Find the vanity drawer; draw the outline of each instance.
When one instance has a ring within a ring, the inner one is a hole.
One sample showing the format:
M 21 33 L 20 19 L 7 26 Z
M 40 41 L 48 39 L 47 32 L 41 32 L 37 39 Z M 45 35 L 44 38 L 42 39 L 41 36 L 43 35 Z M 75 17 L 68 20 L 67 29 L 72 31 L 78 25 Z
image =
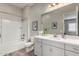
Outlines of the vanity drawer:
M 42 40 L 42 43 L 45 44 L 53 46 L 64 49 L 64 44 L 62 43 L 49 40 Z
M 66 50 L 72 51 L 76 53 L 79 53 L 79 46 L 76 45 L 66 44 L 65 47 Z
M 79 56 L 79 54 L 73 52 L 67 51 L 65 51 L 65 56 Z

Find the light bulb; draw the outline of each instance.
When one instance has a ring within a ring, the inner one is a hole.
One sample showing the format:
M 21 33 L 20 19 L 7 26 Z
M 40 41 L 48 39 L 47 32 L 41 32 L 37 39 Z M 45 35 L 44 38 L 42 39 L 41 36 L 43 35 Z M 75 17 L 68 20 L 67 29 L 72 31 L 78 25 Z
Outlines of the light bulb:
M 51 8 L 51 5 L 49 5 L 49 8 Z
M 57 3 L 53 3 L 53 6 L 57 5 L 55 4 Z

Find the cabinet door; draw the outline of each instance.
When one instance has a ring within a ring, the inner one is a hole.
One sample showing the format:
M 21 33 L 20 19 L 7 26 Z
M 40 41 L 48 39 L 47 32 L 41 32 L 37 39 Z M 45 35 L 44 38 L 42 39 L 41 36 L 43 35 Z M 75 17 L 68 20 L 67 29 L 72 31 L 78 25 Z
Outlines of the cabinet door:
M 64 56 L 64 50 L 62 49 L 51 46 L 44 44 L 42 46 L 42 52 L 43 56 Z
M 65 50 L 73 51 L 77 53 L 79 53 L 79 46 L 78 45 L 66 44 L 65 45 Z
M 34 50 L 34 54 L 40 56 L 41 56 L 41 42 L 36 40 L 35 41 Z
M 45 56 L 52 56 L 53 54 L 53 47 L 50 46 L 45 44 L 42 44 L 42 55 Z
M 64 49 L 60 49 L 60 48 L 53 47 L 53 56 L 64 56 Z
M 79 54 L 73 52 L 67 51 L 65 51 L 65 56 L 79 56 Z

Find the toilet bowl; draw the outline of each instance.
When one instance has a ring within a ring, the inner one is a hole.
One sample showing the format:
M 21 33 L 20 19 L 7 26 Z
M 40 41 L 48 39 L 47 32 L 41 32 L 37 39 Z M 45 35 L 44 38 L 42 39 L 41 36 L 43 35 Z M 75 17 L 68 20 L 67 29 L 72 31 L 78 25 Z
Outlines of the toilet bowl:
M 29 52 L 33 50 L 35 48 L 33 47 L 34 43 L 32 42 L 28 42 L 24 45 L 26 45 L 26 52 Z

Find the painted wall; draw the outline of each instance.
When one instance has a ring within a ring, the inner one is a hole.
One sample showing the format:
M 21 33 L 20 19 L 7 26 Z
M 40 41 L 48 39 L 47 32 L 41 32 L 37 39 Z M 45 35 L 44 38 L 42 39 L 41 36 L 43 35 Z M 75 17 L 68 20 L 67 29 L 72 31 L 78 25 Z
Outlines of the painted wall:
M 24 21 L 23 24 L 24 22 L 23 27 L 23 31 L 22 31 L 24 35 L 25 33 L 25 37 L 26 43 L 30 37 L 30 32 L 31 34 L 30 30 L 31 32 L 30 26 L 31 26 L 30 22 L 31 24 L 30 20 L 31 22 L 30 17 L 30 7 L 25 7 L 23 10 L 23 17 Z
M 40 3 L 36 4 L 32 5 L 34 6 L 26 7 L 24 9 L 23 15 L 26 21 L 27 20 L 26 24 L 27 22 L 28 24 L 29 25 L 25 27 L 29 30 L 27 30 L 28 34 L 28 38 L 26 39 L 28 39 L 32 36 L 38 35 L 38 32 L 41 28 L 40 29 L 41 24 L 40 26 L 41 15 L 46 9 L 48 4 L 43 4 Z M 38 21 L 38 31 L 33 31 L 32 30 L 32 22 L 34 21 Z
M 9 4 L 4 3 L 0 3 L 0 11 L 3 12 L 7 13 L 18 16 L 22 16 L 22 10 Z

